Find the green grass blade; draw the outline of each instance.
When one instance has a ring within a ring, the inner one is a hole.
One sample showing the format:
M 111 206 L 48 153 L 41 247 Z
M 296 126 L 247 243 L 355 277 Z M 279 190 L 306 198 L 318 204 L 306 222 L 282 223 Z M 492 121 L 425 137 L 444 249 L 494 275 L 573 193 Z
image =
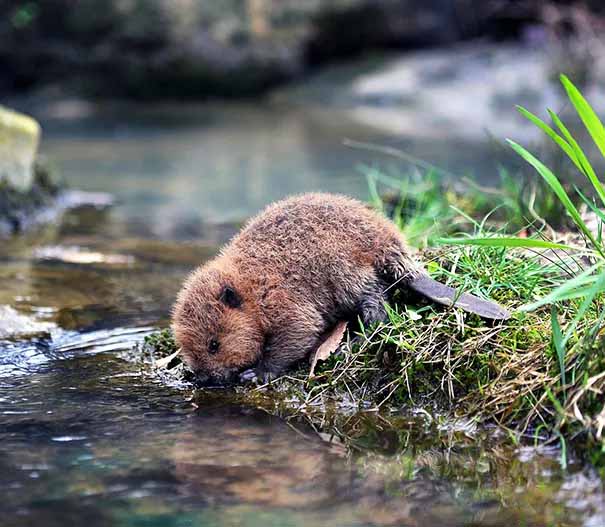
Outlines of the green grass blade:
M 564 435 L 560 431 L 556 431 L 556 435 L 559 437 L 560 453 L 560 458 L 559 462 L 561 467 L 564 471 L 568 468 L 568 453 L 567 441 Z
M 566 343 L 572 335 L 577 325 L 583 318 L 586 312 L 590 307 L 595 297 L 599 294 L 605 292 L 605 273 L 602 272 L 591 288 L 587 292 L 587 294 L 576 314 L 572 322 L 567 327 L 564 339 L 564 343 Z
M 605 255 L 590 230 L 582 219 L 577 209 L 569 197 L 567 193 L 553 172 L 527 150 L 513 141 L 508 139 L 507 141 L 516 152 L 530 164 L 531 164 L 550 186 L 564 206 L 576 225 L 591 242 L 596 250 L 605 258 Z
M 571 101 L 589 133 L 603 156 L 605 158 L 605 129 L 601 121 L 594 111 L 591 106 L 576 87 L 567 76 L 561 74 L 560 79 Z
M 601 221 L 601 222 L 605 222 L 605 211 L 598 208 L 579 188 L 575 187 L 576 192 L 581 198 L 584 202 L 591 210 Z
M 589 179 L 604 205 L 605 205 L 605 189 L 596 174 L 590 162 L 580 146 L 561 120 L 555 113 L 550 110 L 548 110 L 549 115 L 564 136 L 576 155 L 576 158 L 579 164 L 575 164 L 583 174 Z
M 575 289 L 572 291 L 565 294 L 560 300 L 567 302 L 571 300 L 584 299 L 592 294 L 594 287 L 593 285 L 589 284 L 588 285 Z
M 594 273 L 601 265 L 594 265 L 577 276 L 561 285 L 544 297 L 535 302 L 520 307 L 518 311 L 529 312 L 548 304 L 573 298 L 583 297 L 589 294 L 592 286 L 598 279 L 599 275 Z
M 564 388 L 566 384 L 565 354 L 565 347 L 566 343 L 562 333 L 560 325 L 558 321 L 556 307 L 552 305 L 551 312 L 551 316 L 552 338 L 560 370 L 561 384 Z
M 583 172 L 582 166 L 572 146 L 564 139 L 550 126 L 538 117 L 521 106 L 516 106 L 519 113 L 539 128 L 557 144 L 567 155 L 579 170 Z
M 557 316 L 557 311 L 554 304 L 551 309 L 551 316 L 552 338 L 560 370 L 561 380 L 561 384 L 565 391 L 566 381 L 566 369 L 565 360 L 567 344 L 574 332 L 579 322 L 581 321 L 592 304 L 596 295 L 605 291 L 605 273 L 601 273 L 590 289 L 572 321 L 568 325 L 566 329 L 565 335 L 563 335 Z
M 371 172 L 367 172 L 366 177 L 367 183 L 370 196 L 370 201 L 373 207 L 381 212 L 384 212 L 384 205 L 377 187 L 377 179 L 375 174 Z
M 566 245 L 533 238 L 505 237 L 497 237 L 478 237 L 456 238 L 441 238 L 435 241 L 443 245 L 473 245 L 497 247 L 520 248 L 553 249 L 570 250 L 579 250 L 571 246 Z
M 359 172 L 367 178 L 371 177 L 375 182 L 392 188 L 395 190 L 399 190 L 402 184 L 401 179 L 389 176 L 376 169 L 375 167 L 363 164 L 357 165 L 357 171 Z

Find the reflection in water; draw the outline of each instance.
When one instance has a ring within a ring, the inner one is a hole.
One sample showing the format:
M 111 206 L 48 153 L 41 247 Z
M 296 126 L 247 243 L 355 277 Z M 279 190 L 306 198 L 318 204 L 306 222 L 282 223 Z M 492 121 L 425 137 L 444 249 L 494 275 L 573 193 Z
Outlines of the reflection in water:
M 417 525 L 428 522 L 433 525 L 447 521 L 455 525 L 463 520 L 462 508 L 458 505 L 446 485 L 421 478 L 415 481 L 407 481 L 386 491 L 383 478 L 368 476 L 350 467 L 345 456 L 344 448 L 337 448 L 323 441 L 313 429 L 301 423 L 288 423 L 259 411 L 236 407 L 225 406 L 212 409 L 201 408 L 178 438 L 171 454 L 178 479 L 184 484 L 180 492 L 201 498 L 208 504 L 245 504 L 273 508 L 287 508 L 299 513 L 315 511 L 314 515 L 337 522 L 361 520 L 375 524 L 396 524 Z
M 181 525 L 190 521 L 197 525 L 429 525 L 516 525 L 522 516 L 529 524 L 557 524 L 565 510 L 552 502 L 552 492 L 560 485 L 554 460 L 536 457 L 533 462 L 518 463 L 510 453 L 501 457 L 483 442 L 449 442 L 445 436 L 434 436 L 418 419 L 407 418 L 392 428 L 368 414 L 355 417 L 349 425 L 356 435 L 356 448 L 324 438 L 303 420 L 285 421 L 257 409 L 230 403 L 228 393 L 196 398 L 199 409 L 188 403 L 184 393 L 162 386 L 133 363 L 119 359 L 116 354 L 103 351 L 107 339 L 74 336 L 72 344 L 57 347 L 45 365 L 1 381 L 0 418 L 0 484 L 5 490 L 0 508 L 3 518 L 11 518 L 11 525 L 51 524 L 81 524 L 91 518 L 93 523 Z M 532 499 L 517 498 L 519 487 Z M 132 332 L 123 335 L 125 344 L 133 338 Z M 86 345 L 79 353 L 77 344 L 84 341 Z M 531 488 L 542 488 L 537 495 Z

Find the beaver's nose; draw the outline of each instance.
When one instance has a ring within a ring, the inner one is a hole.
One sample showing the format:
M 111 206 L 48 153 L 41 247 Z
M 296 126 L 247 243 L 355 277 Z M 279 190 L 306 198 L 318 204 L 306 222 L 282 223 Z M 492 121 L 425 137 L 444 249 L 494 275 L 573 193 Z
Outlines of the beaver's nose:
M 194 375 L 193 383 L 198 387 L 202 387 L 206 386 L 211 383 L 211 379 L 210 376 L 202 372 L 194 372 L 193 377 Z
M 208 374 L 201 372 L 196 372 L 195 377 L 194 383 L 196 387 L 201 388 L 221 388 L 231 385 L 231 380 L 228 374 L 218 374 L 214 373 Z

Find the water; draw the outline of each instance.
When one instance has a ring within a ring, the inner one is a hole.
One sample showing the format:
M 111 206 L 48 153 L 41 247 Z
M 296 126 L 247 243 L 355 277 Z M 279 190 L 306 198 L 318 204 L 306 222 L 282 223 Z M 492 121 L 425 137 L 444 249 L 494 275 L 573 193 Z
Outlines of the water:
M 410 409 L 394 414 L 363 413 L 331 417 L 320 428 L 315 421 L 282 418 L 260 408 L 240 404 L 227 393 L 192 394 L 189 389 L 164 384 L 132 355 L 135 345 L 154 327 L 165 326 L 175 293 L 190 269 L 210 256 L 236 231 L 240 222 L 265 204 L 288 193 L 323 189 L 365 197 L 365 177 L 354 169 L 358 163 L 385 162 L 382 157 L 342 146 L 343 137 L 375 142 L 398 142 L 382 130 L 364 125 L 336 107 L 306 109 L 286 102 L 249 104 L 145 107 L 119 104 L 95 106 L 76 101 L 42 102 L 32 107 L 42 119 L 46 133 L 43 148 L 70 184 L 88 190 L 111 191 L 119 201 L 112 210 L 80 210 L 66 215 L 60 224 L 0 246 L 0 306 L 10 306 L 4 317 L 16 315 L 25 335 L 8 337 L 0 332 L 0 525 L 253 526 L 482 525 L 603 525 L 605 518 L 602 482 L 589 469 L 574 463 L 563 471 L 557 449 L 514 448 L 500 432 L 451 424 L 443 427 Z M 473 142 L 475 150 L 462 152 L 454 135 L 439 154 L 451 169 L 470 170 L 490 153 L 489 143 Z M 420 138 L 400 139 L 407 145 L 427 144 Z
M 66 179 L 71 185 L 88 190 L 99 189 L 99 181 L 103 181 L 102 187 L 111 190 L 123 204 L 116 213 L 127 224 L 139 226 L 146 231 L 137 233 L 167 238 L 200 237 L 204 223 L 238 221 L 249 216 L 266 204 L 288 194 L 313 190 L 344 191 L 363 198 L 366 194 L 365 176 L 355 169 L 357 165 L 368 160 L 368 154 L 343 146 L 342 139 L 351 133 L 354 137 L 371 138 L 368 130 L 341 117 L 335 119 L 324 111 L 307 112 L 302 109 L 260 104 L 202 105 L 186 107 L 169 106 L 152 109 L 119 105 L 104 110 L 94 109 L 92 115 L 65 123 L 61 120 L 49 119 L 48 127 L 52 135 L 45 140 L 44 150 L 59 165 Z M 104 121 L 98 122 L 97 111 L 102 111 Z
M 602 505 L 600 481 L 577 465 L 569 473 L 561 470 L 557 451 L 518 451 L 488 430 L 469 438 L 464 431 L 440 430 L 423 415 L 377 416 L 371 413 L 345 417 L 319 430 L 304 420 L 284 420 L 258 408 L 239 405 L 228 397 L 200 395 L 192 401 L 190 391 L 164 385 L 130 356 L 133 348 L 152 326 L 166 325 L 169 308 L 180 283 L 190 268 L 216 250 L 216 242 L 228 237 L 234 226 L 206 230 L 210 237 L 192 242 L 123 237 L 120 206 L 113 212 L 83 211 L 66 216 L 62 224 L 0 249 L 0 302 L 44 325 L 41 335 L 2 342 L 0 360 L 0 486 L 3 490 L 0 525 L 21 526 L 36 524 L 53 525 L 306 525 L 512 525 L 580 525 L 596 517 Z
M 561 470 L 554 452 L 516 451 L 488 430 L 472 439 L 461 432 L 441 432 L 422 416 L 404 415 L 385 417 L 362 413 L 337 420 L 338 434 L 321 433 L 302 419 L 286 421 L 253 407 L 238 406 L 221 394 L 199 394 L 192 402 L 190 393 L 163 385 L 119 350 L 127 351 L 146 332 L 118 328 L 81 333 L 63 332 L 53 344 L 31 342 L 4 351 L 13 357 L 27 348 L 35 349 L 47 360 L 24 360 L 25 370 L 0 376 L 0 484 L 3 490 L 1 525 L 203 525 L 348 525 L 578 525 L 598 507 L 599 482 L 574 468 L 567 476 Z
M 366 178 L 361 167 L 377 165 L 399 173 L 415 170 L 415 165 L 375 152 L 345 146 L 343 139 L 392 146 L 459 177 L 472 175 L 484 184 L 497 182 L 499 164 L 512 165 L 515 158 L 503 143 L 505 136 L 530 145 L 540 133 L 517 114 L 514 104 L 524 104 L 541 115 L 543 107 L 565 108 L 554 86 L 547 58 L 541 49 L 479 45 L 450 50 L 428 51 L 334 68 L 301 85 L 285 89 L 264 100 L 247 103 L 96 103 L 50 97 L 14 102 L 16 106 L 39 117 L 46 135 L 41 148 L 58 167 L 68 184 L 84 190 L 110 190 L 122 204 L 112 215 L 120 220 L 124 235 L 167 238 L 201 238 L 206 225 L 243 220 L 270 202 L 292 193 L 320 190 L 342 192 L 361 198 L 367 198 Z

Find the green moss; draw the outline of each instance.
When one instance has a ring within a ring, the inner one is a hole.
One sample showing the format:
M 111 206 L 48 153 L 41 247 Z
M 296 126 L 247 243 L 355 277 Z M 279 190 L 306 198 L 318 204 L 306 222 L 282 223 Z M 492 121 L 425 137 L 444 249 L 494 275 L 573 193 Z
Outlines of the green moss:
M 172 331 L 169 329 L 165 329 L 145 337 L 143 347 L 148 353 L 152 354 L 155 359 L 159 359 L 170 355 L 176 352 L 177 346 Z

